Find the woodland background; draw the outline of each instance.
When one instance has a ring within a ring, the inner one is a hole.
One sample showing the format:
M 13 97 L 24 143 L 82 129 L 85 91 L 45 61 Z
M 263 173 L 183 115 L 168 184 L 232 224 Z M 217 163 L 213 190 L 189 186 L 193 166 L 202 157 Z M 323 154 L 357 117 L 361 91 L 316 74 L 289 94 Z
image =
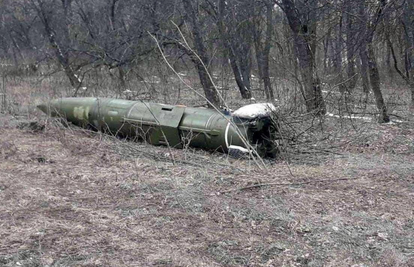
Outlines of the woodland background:
M 414 2 L 406 0 L 360 0 L 356 1 L 332 0 L 125 0 L 0 0 L 0 72 L 3 78 L 3 101 L 6 102 L 5 82 L 16 77 L 37 77 L 37 82 L 52 77 L 65 77 L 59 84 L 50 85 L 64 90 L 53 89 L 56 95 L 78 96 L 101 95 L 129 98 L 143 98 L 154 99 L 156 95 L 163 95 L 162 102 L 180 102 L 182 82 L 175 76 L 174 71 L 185 81 L 191 81 L 196 89 L 201 91 L 212 104 L 219 106 L 229 98 L 265 98 L 269 101 L 279 101 L 307 112 L 326 114 L 324 88 L 337 92 L 346 100 L 356 96 L 367 103 L 371 91 L 380 123 L 389 121 L 389 113 L 383 91 L 388 90 L 391 95 L 397 88 L 404 91 L 404 103 L 414 105 Z M 168 68 L 165 59 L 171 64 L 175 71 Z M 156 84 L 165 85 L 161 90 Z M 334 107 L 341 109 L 337 102 Z M 234 92 L 233 97 L 226 92 Z
M 286 266 L 414 267 L 414 104 L 414 0 L 74 0 L 0 0 L 0 266 L 10 267 L 127 266 Z M 281 139 L 275 140 L 281 152 L 276 159 L 265 159 L 258 165 L 250 158 L 233 158 L 226 154 L 190 148 L 176 149 L 135 142 L 78 128 L 48 117 L 35 107 L 47 100 L 67 96 L 103 96 L 193 106 L 213 105 L 234 109 L 253 102 L 273 102 Z

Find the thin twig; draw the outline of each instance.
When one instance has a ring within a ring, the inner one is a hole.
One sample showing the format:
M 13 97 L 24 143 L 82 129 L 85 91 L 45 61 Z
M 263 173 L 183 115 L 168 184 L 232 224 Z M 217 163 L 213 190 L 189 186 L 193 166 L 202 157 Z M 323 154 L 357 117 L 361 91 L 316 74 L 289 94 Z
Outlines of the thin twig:
M 335 182 L 342 181 L 347 181 L 360 179 L 362 177 L 357 177 L 359 178 L 348 178 L 328 179 L 314 180 L 298 183 L 261 183 L 248 186 L 218 192 L 218 194 L 224 194 L 228 193 L 242 191 L 257 188 L 273 186 L 297 186 L 315 183 Z
M 260 156 L 257 151 L 244 137 L 240 132 L 238 127 L 227 117 L 214 105 L 205 96 L 198 92 L 181 77 L 171 65 L 165 55 L 158 41 L 155 36 L 148 32 L 149 35 L 153 38 L 156 43 L 159 50 L 164 60 L 168 66 L 177 76 L 180 80 L 184 84 L 191 90 L 197 94 L 197 95 L 205 100 L 224 118 L 233 126 L 236 131 L 236 132 L 246 147 L 250 149 L 253 153 L 254 155 L 253 159 L 255 163 L 259 168 L 260 169 L 267 169 L 267 167 L 264 161 Z M 261 164 L 257 161 L 257 157 L 259 159 Z

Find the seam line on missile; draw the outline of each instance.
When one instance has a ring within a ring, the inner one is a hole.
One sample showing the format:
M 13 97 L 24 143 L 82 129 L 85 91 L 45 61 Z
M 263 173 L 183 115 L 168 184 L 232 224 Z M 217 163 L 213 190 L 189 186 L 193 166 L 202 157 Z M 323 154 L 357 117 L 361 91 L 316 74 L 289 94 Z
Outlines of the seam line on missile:
M 135 106 L 139 103 L 141 102 L 136 102 L 138 103 L 133 104 L 129 110 L 126 116 L 128 119 L 130 115 Z
M 211 115 L 208 120 L 205 126 L 206 129 L 208 129 L 209 125 L 210 122 L 212 117 L 214 116 L 212 115 Z

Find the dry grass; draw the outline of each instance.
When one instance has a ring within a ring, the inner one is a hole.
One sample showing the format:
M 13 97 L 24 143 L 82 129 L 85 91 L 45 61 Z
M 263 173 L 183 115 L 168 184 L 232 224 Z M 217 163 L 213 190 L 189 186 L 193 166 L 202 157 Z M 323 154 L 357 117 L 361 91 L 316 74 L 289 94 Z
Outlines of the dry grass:
M 342 155 L 332 155 L 316 158 L 314 164 L 301 164 L 298 158 L 290 164 L 293 177 L 284 162 L 272 162 L 267 171 L 259 171 L 246 161 L 228 159 L 225 155 L 194 151 L 169 150 L 164 148 L 126 142 L 73 129 L 67 129 L 48 123 L 44 132 L 37 133 L 13 127 L 9 117 L 4 117 L 8 125 L 1 128 L 0 223 L 0 264 L 4 266 L 129 266 L 323 266 L 411 266 L 414 252 L 413 175 L 413 142 L 414 130 L 398 125 L 383 126 L 371 125 L 376 131 L 374 135 L 358 136 L 362 140 L 371 140 L 370 147 L 360 140 L 350 144 Z M 256 183 L 278 183 L 291 185 L 262 187 L 219 194 L 223 191 L 245 187 Z M 350 180 L 328 182 L 343 177 Z M 320 179 L 328 181 L 311 183 Z M 170 154 L 174 153 L 175 165 Z M 387 136 L 399 136 L 393 140 Z
M 314 129 L 303 134 L 296 146 L 289 147 L 287 154 L 275 161 L 267 161 L 268 170 L 257 170 L 250 160 L 233 159 L 221 154 L 189 149 L 177 150 L 126 141 L 73 128 L 65 128 L 43 117 L 35 119 L 46 126 L 44 130 L 35 132 L 27 128 L 16 128 L 22 118 L 17 119 L 8 115 L 0 115 L 0 266 L 264 266 L 414 266 L 414 126 L 412 122 L 379 125 L 374 122 L 332 118 L 314 122 Z M 23 94 L 29 90 L 39 90 L 43 85 L 31 87 L 15 84 L 23 89 L 14 91 L 16 102 L 23 101 L 30 119 L 38 115 L 28 109 L 52 92 L 48 91 L 39 97 L 24 98 Z M 307 121 L 300 126 L 306 129 L 309 125 Z M 334 104 L 341 100 L 332 97 Z

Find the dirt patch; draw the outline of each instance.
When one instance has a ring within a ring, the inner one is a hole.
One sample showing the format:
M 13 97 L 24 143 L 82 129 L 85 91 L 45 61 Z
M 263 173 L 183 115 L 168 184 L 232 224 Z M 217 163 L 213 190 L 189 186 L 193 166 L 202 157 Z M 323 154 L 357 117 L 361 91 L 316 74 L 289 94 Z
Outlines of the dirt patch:
M 370 124 L 371 130 L 354 134 L 338 134 L 329 141 L 329 152 L 335 143 L 341 149 L 334 152 L 302 154 L 267 163 L 267 170 L 259 170 L 252 161 L 232 159 L 222 154 L 213 154 L 198 150 L 178 150 L 133 143 L 76 129 L 60 127 L 47 122 L 44 129 L 16 128 L 17 124 L 9 123 L 0 129 L 0 262 L 1 266 L 300 266 L 414 266 L 414 165 L 413 146 L 414 127 L 409 124 L 382 125 Z M 3 116 L 3 122 L 12 120 Z M 326 142 L 319 149 L 328 147 Z

